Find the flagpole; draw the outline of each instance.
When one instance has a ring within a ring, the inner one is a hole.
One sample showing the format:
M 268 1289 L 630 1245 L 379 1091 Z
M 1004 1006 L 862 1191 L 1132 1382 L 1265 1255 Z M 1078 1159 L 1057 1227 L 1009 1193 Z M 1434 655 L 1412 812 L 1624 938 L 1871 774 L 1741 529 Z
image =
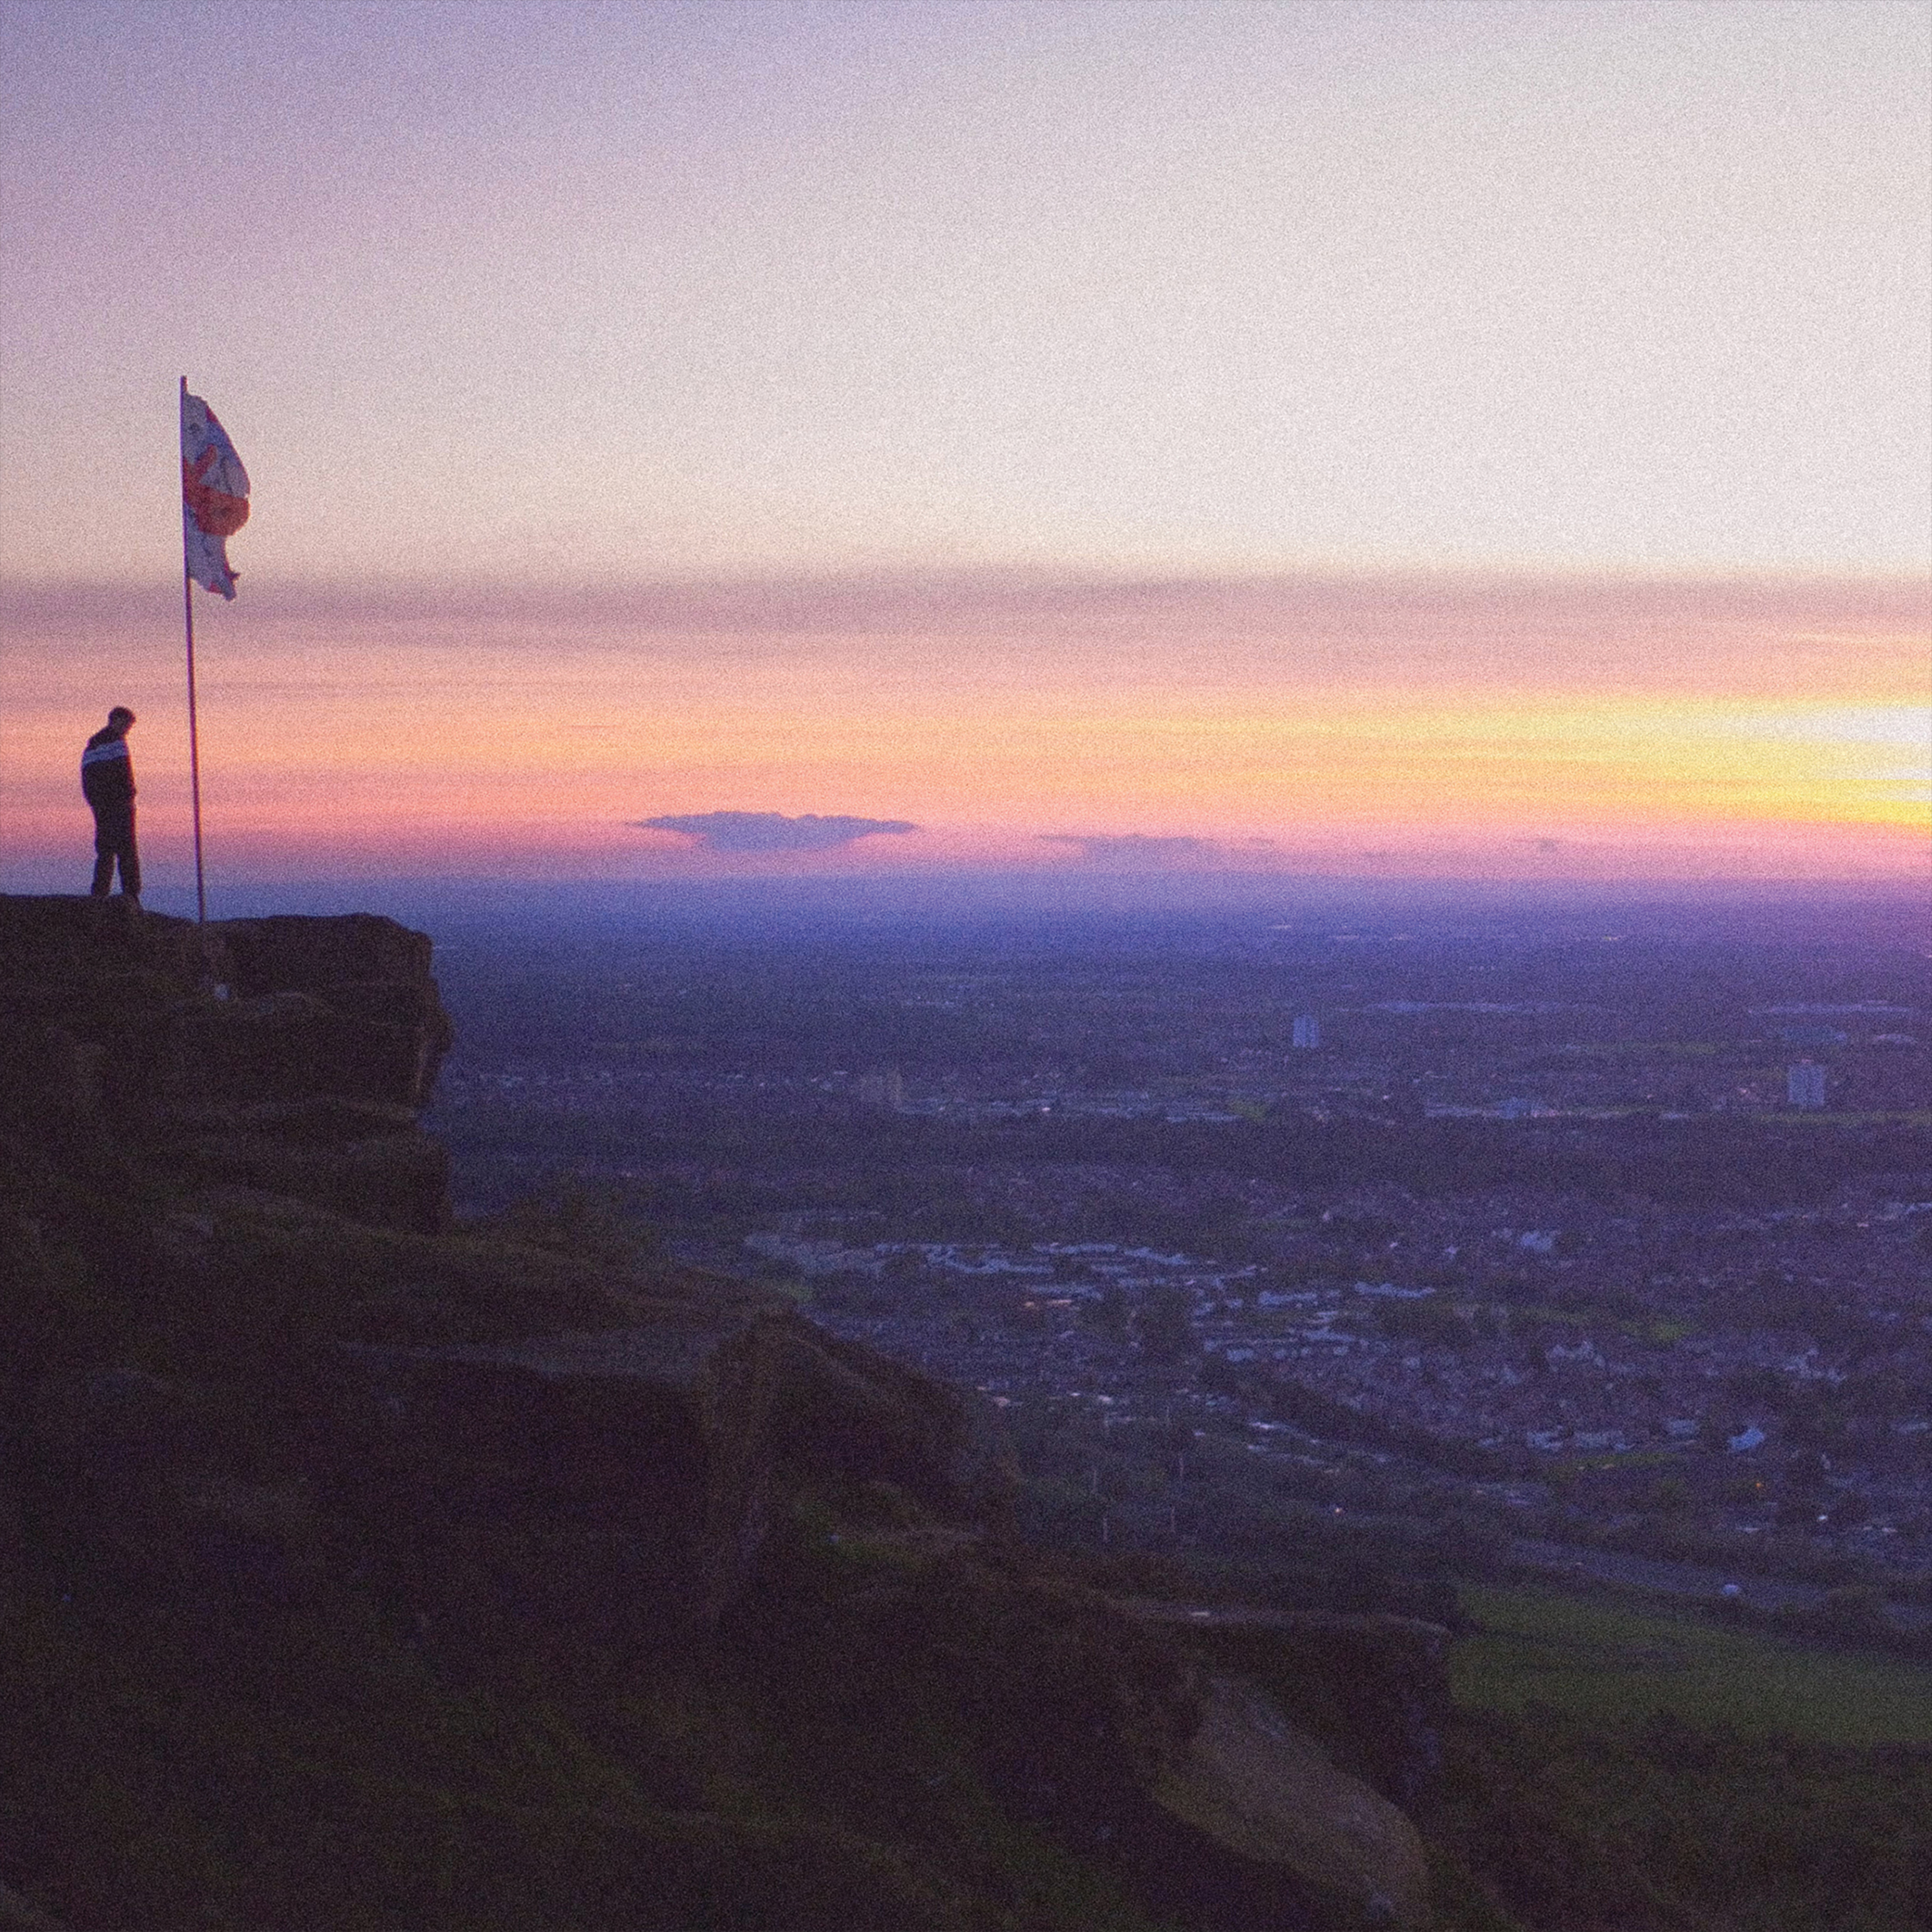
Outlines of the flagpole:
M 198 734 L 192 591 L 193 582 L 186 551 L 186 534 L 184 525 L 184 610 L 190 740 L 192 811 L 198 923 L 206 925 L 206 903 L 198 748 Z M 184 419 L 187 392 L 185 376 L 180 379 L 181 408 Z

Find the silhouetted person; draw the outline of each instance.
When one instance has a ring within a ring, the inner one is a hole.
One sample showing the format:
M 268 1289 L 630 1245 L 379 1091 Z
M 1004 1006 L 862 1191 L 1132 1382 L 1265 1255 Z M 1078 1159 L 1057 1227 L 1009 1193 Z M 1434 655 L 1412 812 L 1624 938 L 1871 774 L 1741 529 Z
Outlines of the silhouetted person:
M 88 739 L 80 765 L 82 791 L 94 814 L 96 861 L 91 890 L 93 896 L 108 896 L 118 862 L 122 894 L 139 909 L 141 883 L 135 830 L 135 787 L 125 734 L 136 721 L 134 712 L 118 705 L 110 712 L 106 726 Z

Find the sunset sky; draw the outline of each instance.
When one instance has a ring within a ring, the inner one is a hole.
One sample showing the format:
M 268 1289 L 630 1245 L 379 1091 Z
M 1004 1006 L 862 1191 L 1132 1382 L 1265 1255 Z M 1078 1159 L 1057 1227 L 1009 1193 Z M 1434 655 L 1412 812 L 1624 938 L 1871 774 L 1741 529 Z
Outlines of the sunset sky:
M 190 887 L 175 409 L 180 375 L 220 413 L 254 480 L 234 604 L 196 593 L 212 908 L 225 880 L 370 875 L 646 879 L 745 872 L 1013 868 L 1512 879 L 1926 880 L 1932 806 L 1932 9 L 1848 0 L 1660 4 L 116 4 L 0 0 L 0 890 L 79 890 L 91 856 L 77 753 L 112 702 L 131 704 L 152 904 L 178 910 Z

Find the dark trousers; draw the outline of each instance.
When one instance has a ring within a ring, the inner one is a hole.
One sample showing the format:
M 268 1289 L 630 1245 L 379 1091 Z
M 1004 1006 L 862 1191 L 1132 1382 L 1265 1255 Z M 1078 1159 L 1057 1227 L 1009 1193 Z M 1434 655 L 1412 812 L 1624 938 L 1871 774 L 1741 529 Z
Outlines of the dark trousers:
M 122 892 L 138 898 L 141 890 L 140 869 L 136 841 L 134 806 L 131 802 L 117 806 L 94 808 L 96 860 L 91 890 L 93 896 L 103 897 L 109 893 L 118 862 Z

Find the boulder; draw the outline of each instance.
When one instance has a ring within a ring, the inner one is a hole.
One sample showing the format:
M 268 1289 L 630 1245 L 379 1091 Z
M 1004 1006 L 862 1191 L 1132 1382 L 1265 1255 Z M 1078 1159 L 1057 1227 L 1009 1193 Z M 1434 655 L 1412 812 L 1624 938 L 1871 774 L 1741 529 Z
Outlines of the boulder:
M 1218 1676 L 1207 1684 L 1199 1722 L 1186 1756 L 1166 1772 L 1154 1794 L 1167 1809 L 1226 1849 L 1262 1864 L 1286 1867 L 1318 1890 L 1351 1902 L 1366 1922 L 1421 1932 L 1431 1923 L 1426 1854 L 1413 1825 L 1399 1808 L 1360 1780 L 1340 1770 L 1310 1736 L 1285 1720 L 1263 1695 L 1238 1679 Z

